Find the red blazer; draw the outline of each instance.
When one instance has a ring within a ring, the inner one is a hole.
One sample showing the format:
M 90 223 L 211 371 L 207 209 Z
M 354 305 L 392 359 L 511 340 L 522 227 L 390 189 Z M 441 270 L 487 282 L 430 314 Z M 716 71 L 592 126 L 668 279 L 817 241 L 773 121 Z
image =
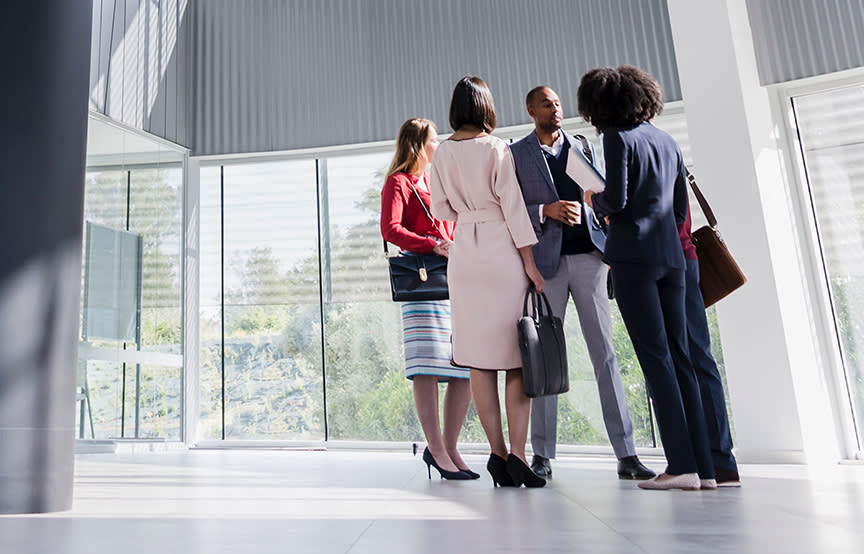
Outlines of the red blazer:
M 452 239 L 455 223 L 435 221 L 435 226 L 427 215 L 413 191 L 411 185 L 416 185 L 418 177 L 402 172 L 397 172 L 386 179 L 381 194 L 381 216 L 380 225 L 383 238 L 403 250 L 419 254 L 431 253 L 437 242 L 434 237 Z M 431 196 L 429 192 L 415 186 L 415 189 L 423 201 L 428 211 L 431 205 Z M 430 179 L 426 176 L 427 184 Z

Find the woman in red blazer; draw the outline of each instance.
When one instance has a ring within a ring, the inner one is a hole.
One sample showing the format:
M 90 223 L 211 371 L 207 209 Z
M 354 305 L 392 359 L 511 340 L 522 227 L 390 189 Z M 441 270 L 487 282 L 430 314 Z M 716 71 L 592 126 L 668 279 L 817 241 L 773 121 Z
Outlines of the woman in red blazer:
M 469 381 L 470 369 L 451 365 L 450 326 L 450 301 L 402 302 L 403 331 L 407 378 L 412 380 L 416 410 L 428 445 L 422 456 L 428 468 L 433 465 L 445 479 L 477 479 L 479 475 L 471 471 L 457 451 L 457 441 L 471 398 Z M 397 149 L 381 194 L 381 231 L 384 239 L 406 251 L 418 254 L 434 253 L 447 257 L 453 236 L 454 223 L 434 220 L 429 213 L 431 201 L 426 170 L 438 145 L 437 132 L 432 121 L 416 118 L 404 122 L 397 135 Z M 442 432 L 438 415 L 438 382 L 448 383 L 444 400 L 444 423 Z

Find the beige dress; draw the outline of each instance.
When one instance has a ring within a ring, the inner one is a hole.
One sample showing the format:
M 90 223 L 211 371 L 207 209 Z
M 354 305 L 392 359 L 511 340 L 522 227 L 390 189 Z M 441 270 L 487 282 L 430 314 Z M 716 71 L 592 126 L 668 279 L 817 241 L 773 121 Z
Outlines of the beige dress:
M 452 349 L 454 363 L 478 369 L 500 370 L 518 368 L 522 366 L 516 327 L 517 320 L 522 314 L 523 298 L 529 283 L 517 248 L 535 244 L 537 239 L 528 216 L 516 175 L 512 155 L 506 143 L 499 138 L 486 136 L 460 141 L 444 141 L 435 153 L 430 184 L 432 215 L 439 220 L 456 221 L 453 245 L 450 250 L 448 271 L 452 324 Z

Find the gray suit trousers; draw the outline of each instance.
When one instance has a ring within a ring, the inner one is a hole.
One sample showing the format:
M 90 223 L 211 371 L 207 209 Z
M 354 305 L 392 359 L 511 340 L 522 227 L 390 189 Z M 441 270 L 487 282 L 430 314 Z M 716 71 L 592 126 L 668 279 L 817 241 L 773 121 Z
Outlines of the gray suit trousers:
M 612 334 L 609 302 L 606 295 L 606 282 L 608 267 L 603 263 L 600 253 L 596 251 L 592 253 L 561 256 L 558 270 L 554 276 L 546 281 L 546 293 L 555 316 L 564 319 L 569 298 L 572 296 L 594 371 L 599 393 L 605 426 L 615 453 L 618 459 L 636 454 L 633 436 L 633 426 L 627 405 L 619 368 L 612 344 Z M 549 458 L 555 458 L 556 446 L 558 396 L 554 395 L 533 399 L 531 413 L 531 441 L 534 454 Z

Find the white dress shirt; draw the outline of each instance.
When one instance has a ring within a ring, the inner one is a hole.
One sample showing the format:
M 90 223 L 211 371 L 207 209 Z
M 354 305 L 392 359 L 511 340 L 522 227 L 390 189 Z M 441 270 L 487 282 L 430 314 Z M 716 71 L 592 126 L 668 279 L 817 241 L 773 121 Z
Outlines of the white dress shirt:
M 564 141 L 564 135 L 563 131 L 559 131 L 558 137 L 551 146 L 549 146 L 540 143 L 540 148 L 545 152 L 557 157 L 563 147 Z M 539 219 L 542 225 L 545 221 L 545 217 L 543 213 L 544 204 L 539 204 Z

